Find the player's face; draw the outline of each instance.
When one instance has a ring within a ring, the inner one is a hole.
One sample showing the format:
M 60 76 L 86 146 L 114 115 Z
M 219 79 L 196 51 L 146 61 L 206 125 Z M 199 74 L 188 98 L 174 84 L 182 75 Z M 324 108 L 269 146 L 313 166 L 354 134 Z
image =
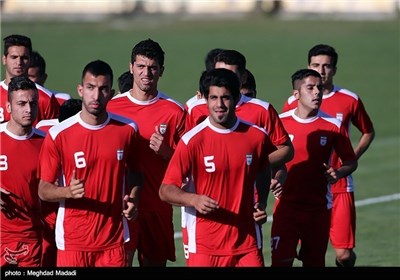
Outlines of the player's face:
M 11 78 L 25 74 L 27 71 L 28 66 L 29 62 L 29 51 L 26 47 L 22 46 L 11 46 L 8 50 L 8 55 L 6 56 L 2 55 L 2 62 L 6 69 L 6 74 Z
M 82 84 L 78 85 L 78 93 L 82 99 L 83 105 L 82 110 L 94 116 L 98 116 L 106 112 L 106 107 L 108 102 L 112 97 L 114 92 L 111 87 L 111 81 L 109 76 L 102 76 L 104 75 L 95 76 L 91 73 L 87 72 L 84 77 Z
M 215 69 L 222 68 L 227 69 L 233 72 L 238 76 L 239 80 L 241 80 L 241 76 L 239 72 L 238 66 L 236 65 L 227 64 L 224 62 L 216 62 L 215 67 Z
M 235 103 L 232 95 L 227 88 L 224 87 L 210 86 L 209 95 L 207 99 L 207 103 L 210 117 L 210 122 L 215 126 L 219 128 L 230 128 L 236 120 L 234 117 L 235 109 Z
M 330 89 L 330 87 L 333 83 L 333 76 L 335 75 L 336 71 L 336 70 L 331 63 L 331 57 L 327 55 L 317 55 L 319 56 L 315 56 L 311 57 L 310 62 L 308 68 L 316 71 L 319 72 L 322 78 L 322 84 L 329 89 Z
M 159 79 L 162 75 L 164 68 L 160 66 L 157 60 L 151 59 L 144 56 L 138 55 L 135 60 L 133 64 L 130 64 L 131 72 L 133 73 L 134 87 L 140 88 L 139 89 L 144 92 L 147 93 L 155 94 L 157 90 L 157 85 Z
M 322 101 L 322 94 L 323 96 L 322 88 L 323 90 L 321 79 L 313 76 L 308 76 L 301 85 L 299 89 L 295 91 L 295 96 L 298 100 L 300 106 L 304 108 L 308 111 L 314 111 L 319 109 L 321 105 Z
M 31 89 L 26 90 L 18 90 L 13 92 L 11 102 L 7 102 L 7 109 L 11 116 L 11 121 L 17 124 L 22 127 L 30 127 L 36 119 L 38 114 L 39 99 L 37 91 Z
M 38 84 L 43 86 L 46 79 L 46 74 L 41 74 L 39 68 L 37 67 L 29 67 L 28 70 L 28 78 L 32 81 Z

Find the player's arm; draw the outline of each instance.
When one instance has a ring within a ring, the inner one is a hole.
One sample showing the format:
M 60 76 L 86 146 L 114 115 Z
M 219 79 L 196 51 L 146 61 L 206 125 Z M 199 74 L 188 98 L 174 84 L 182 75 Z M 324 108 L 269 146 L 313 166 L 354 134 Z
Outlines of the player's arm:
M 138 212 L 138 205 L 140 201 L 140 199 L 143 183 L 143 174 L 140 172 L 128 170 L 128 185 L 131 186 L 131 190 L 129 194 L 124 197 L 124 201 L 125 201 L 127 207 L 123 210 L 122 214 L 129 220 L 136 219 Z
M 255 187 L 256 185 L 257 195 L 258 199 L 254 205 L 254 209 L 253 216 L 254 220 L 259 224 L 264 224 L 267 220 L 267 215 L 266 210 L 268 197 L 270 188 L 271 180 L 271 168 L 269 164 L 267 167 L 259 171 L 257 175 L 256 180 Z
M 350 160 L 346 161 L 343 161 L 341 166 L 339 168 L 335 169 L 333 168 L 329 165 L 324 163 L 324 168 L 325 166 L 326 170 L 324 174 L 328 182 L 332 184 L 337 182 L 340 179 L 349 175 L 357 169 L 358 164 L 357 160 Z
M 289 137 L 284 144 L 275 146 L 278 148 L 274 152 L 270 153 L 268 157 L 272 168 L 280 167 L 292 159 L 294 155 L 294 149 L 291 141 Z
M 175 185 L 171 184 L 165 184 L 163 183 L 159 190 L 159 195 L 162 201 L 164 201 L 176 206 L 190 206 L 195 208 L 199 213 L 203 214 L 207 214 L 212 212 L 219 208 L 218 202 L 211 198 L 205 195 L 201 195 L 194 193 L 187 192 L 183 190 L 179 187 Z
M 357 159 L 359 159 L 369 147 L 375 137 L 375 132 L 374 130 L 371 132 L 362 134 L 358 143 L 354 150 Z
M 278 168 L 274 169 L 272 172 L 272 177 L 271 181 L 270 190 L 273 194 L 276 199 L 279 199 L 280 195 L 281 196 L 283 189 L 283 185 L 286 180 L 287 174 L 287 169 L 285 165 L 283 165 Z
M 54 183 L 48 182 L 41 179 L 39 183 L 38 194 L 40 198 L 45 201 L 56 202 L 71 198 L 76 199 L 84 197 L 84 184 L 82 180 L 76 178 L 76 172 L 74 169 L 72 176 L 71 181 L 69 186 L 65 187 L 60 187 Z

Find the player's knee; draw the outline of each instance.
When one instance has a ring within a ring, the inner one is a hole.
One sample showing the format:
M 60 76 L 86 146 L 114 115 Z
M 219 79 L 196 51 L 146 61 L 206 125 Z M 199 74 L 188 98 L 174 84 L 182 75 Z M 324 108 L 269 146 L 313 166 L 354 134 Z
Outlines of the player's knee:
M 354 267 L 356 260 L 356 254 L 352 251 L 354 250 L 350 250 L 348 255 L 346 257 L 342 257 L 341 259 L 336 258 L 336 266 L 339 267 Z

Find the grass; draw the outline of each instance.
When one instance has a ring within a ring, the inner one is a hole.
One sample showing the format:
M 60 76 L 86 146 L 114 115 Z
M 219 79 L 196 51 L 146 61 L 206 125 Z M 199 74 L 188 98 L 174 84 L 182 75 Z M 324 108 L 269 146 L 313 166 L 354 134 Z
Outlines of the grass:
M 2 37 L 15 33 L 24 34 L 31 37 L 34 48 L 46 58 L 49 77 L 46 86 L 51 89 L 69 93 L 76 97 L 76 86 L 79 82 L 83 67 L 90 61 L 98 58 L 109 62 L 115 73 L 114 86 L 118 86 L 115 78 L 128 69 L 131 48 L 140 40 L 150 38 L 157 40 L 166 52 L 165 71 L 158 88 L 182 103 L 192 96 L 197 88 L 199 76 L 204 67 L 204 57 L 209 50 L 215 47 L 237 49 L 246 56 L 248 68 L 255 74 L 259 98 L 269 101 L 279 110 L 290 93 L 290 77 L 293 72 L 307 65 L 307 50 L 316 43 L 325 43 L 333 45 L 339 53 L 338 72 L 335 78 L 336 83 L 353 91 L 360 95 L 375 125 L 376 137 L 370 148 L 359 161 L 359 169 L 354 173 L 356 188 L 356 200 L 400 193 L 399 166 L 399 152 L 400 144 L 399 129 L 400 55 L 399 20 L 379 21 L 317 21 L 313 20 L 293 21 L 282 21 L 273 19 L 257 18 L 241 20 L 221 20 L 189 21 L 151 18 L 125 19 L 119 17 L 99 22 L 48 22 L 44 21 L 2 22 Z M 357 207 L 357 266 L 400 267 L 400 204 L 398 200 Z M 270 222 L 264 226 L 264 253 L 266 264 L 270 264 L 269 238 Z M 181 239 L 176 239 L 177 261 L 167 266 L 184 266 Z M 334 266 L 334 253 L 329 245 L 326 259 L 328 266 Z M 179 208 L 175 208 L 175 231 L 180 231 Z M 353 129 L 352 140 L 356 141 L 360 135 Z M 270 197 L 269 210 L 274 201 Z

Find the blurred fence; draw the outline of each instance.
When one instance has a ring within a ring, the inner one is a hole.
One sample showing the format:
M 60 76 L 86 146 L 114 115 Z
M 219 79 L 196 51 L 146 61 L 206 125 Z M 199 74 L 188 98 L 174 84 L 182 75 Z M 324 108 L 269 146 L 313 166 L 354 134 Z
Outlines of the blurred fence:
M 186 15 L 207 14 L 235 16 L 240 13 L 244 14 L 254 12 L 267 15 L 279 15 L 285 17 L 293 17 L 306 15 L 357 18 L 393 18 L 398 16 L 400 8 L 400 0 L 1 0 L 2 17 L 24 15 L 32 15 L 64 16 L 90 14 L 94 15 L 125 14 L 131 15 L 144 14 L 181 14 Z

